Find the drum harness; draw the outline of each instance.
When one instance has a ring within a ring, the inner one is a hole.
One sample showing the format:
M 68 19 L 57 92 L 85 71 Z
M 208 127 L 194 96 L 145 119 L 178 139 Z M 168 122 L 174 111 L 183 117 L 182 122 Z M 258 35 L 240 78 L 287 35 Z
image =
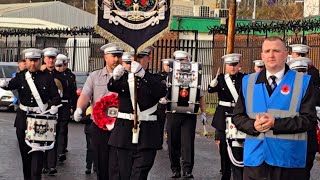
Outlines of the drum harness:
M 239 95 L 238 94 L 235 88 L 235 87 L 232 82 L 229 74 L 226 74 L 225 77 L 225 79 L 227 86 L 231 93 L 235 102 L 237 101 Z M 244 166 L 243 162 L 239 161 L 237 161 L 233 155 L 231 147 L 227 138 L 226 143 L 227 141 L 227 150 L 231 161 L 235 166 L 240 167 L 244 167 Z M 242 147 L 242 145 L 237 141 L 232 141 L 232 145 L 234 145 L 236 147 Z M 233 106 L 232 106 L 231 102 L 218 101 L 221 106 L 220 102 L 227 104 L 228 103 L 231 105 L 227 107 L 235 107 Z
M 45 111 L 48 106 L 48 104 L 43 104 L 41 97 L 35 85 L 31 75 L 29 71 L 27 71 L 25 75 L 25 78 L 36 101 L 42 113 L 40 114 L 42 115 L 49 112 L 50 110 Z M 27 153 L 30 153 L 36 151 L 43 151 L 43 152 L 47 150 L 53 149 L 55 142 L 52 142 L 50 146 L 40 146 L 40 144 L 38 143 L 31 143 L 27 140 L 25 140 L 26 144 L 30 147 L 33 148 Z M 20 108 L 25 111 L 29 112 L 29 108 L 33 108 L 32 107 L 28 107 L 20 104 Z M 62 105 L 61 103 L 60 105 L 56 107 L 61 107 Z

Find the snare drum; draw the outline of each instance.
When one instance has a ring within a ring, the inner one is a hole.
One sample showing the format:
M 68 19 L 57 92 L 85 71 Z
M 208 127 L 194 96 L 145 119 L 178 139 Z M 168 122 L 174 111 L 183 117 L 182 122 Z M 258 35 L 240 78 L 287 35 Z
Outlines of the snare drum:
M 169 61 L 170 71 L 168 74 L 168 94 L 167 99 L 168 97 L 167 111 L 174 113 L 197 113 L 199 109 L 199 103 L 201 86 L 202 70 L 202 65 L 196 62 L 189 62 L 171 61 L 170 63 Z
M 50 115 L 44 114 L 46 115 L 34 114 L 27 114 L 27 126 L 25 139 L 33 143 L 38 143 L 42 144 L 55 141 L 56 132 L 57 116 L 55 115 Z
M 228 116 L 227 114 L 226 121 L 226 137 L 227 139 L 236 140 L 244 140 L 246 138 L 246 134 L 244 132 L 237 130 L 237 129 L 234 124 L 233 124 L 231 120 L 231 116 Z

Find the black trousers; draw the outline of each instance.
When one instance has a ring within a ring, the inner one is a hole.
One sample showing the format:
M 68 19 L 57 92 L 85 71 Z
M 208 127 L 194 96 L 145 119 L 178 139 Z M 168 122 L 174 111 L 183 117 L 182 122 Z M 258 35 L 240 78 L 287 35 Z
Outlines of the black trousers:
M 244 167 L 243 180 L 304 180 L 306 179 L 305 168 L 284 168 L 267 165 L 265 162 L 259 166 L 255 167 L 248 167 L 246 166 Z
M 180 158 L 182 158 L 182 168 L 183 172 L 192 173 L 193 168 L 194 164 L 194 146 L 195 134 L 196 124 L 197 118 L 195 114 L 191 114 L 167 113 L 167 124 L 168 142 L 168 146 L 169 156 L 171 164 L 171 170 L 174 172 L 181 172 Z
M 70 119 L 70 117 L 71 111 L 70 113 L 71 106 L 67 103 L 63 103 L 63 105 L 60 109 L 59 107 L 59 123 L 57 124 L 59 131 L 59 133 L 57 133 L 57 139 L 58 143 L 57 150 L 58 155 L 64 154 L 64 150 L 67 149 L 68 141 L 68 123 Z
M 93 155 L 92 143 L 91 134 L 90 132 L 86 132 L 85 130 L 86 140 L 86 149 L 87 147 L 86 154 L 86 167 L 87 169 L 91 169 L 92 168 L 93 160 L 94 160 Z M 91 126 L 91 124 L 87 124 L 89 125 L 85 125 L 85 129 L 87 126 Z
M 25 130 L 23 129 L 18 129 L 17 127 L 16 132 L 16 133 L 19 145 L 20 153 L 22 158 L 23 168 L 24 180 L 41 180 L 41 172 L 43 164 L 43 154 L 45 154 L 41 151 L 36 151 L 29 154 L 28 153 L 31 149 L 25 142 Z
M 306 169 L 305 167 L 306 173 L 306 180 L 309 180 L 310 178 L 310 172 L 313 166 L 315 158 L 316 152 L 309 152 L 307 153 L 306 162 Z
M 93 149 L 94 159 L 94 163 L 96 167 L 97 180 L 108 180 L 109 178 L 109 172 L 108 174 L 109 165 L 108 167 L 109 161 L 109 151 L 110 147 L 108 144 L 109 139 L 111 132 L 100 129 L 95 123 L 91 123 L 91 132 L 92 138 L 91 140 Z
M 225 132 L 219 131 L 219 138 L 220 142 L 219 146 L 219 150 L 221 162 L 222 180 L 230 180 L 231 176 L 231 171 L 232 169 L 233 179 L 234 180 L 242 180 L 243 174 L 243 168 L 235 166 L 230 160 L 230 158 L 227 149 L 228 145 L 227 144 Z M 231 147 L 234 158 L 238 161 L 243 161 L 243 148 L 239 147 Z M 232 144 L 232 143 L 230 140 L 229 143 L 230 147 Z
M 110 162 L 109 167 L 110 180 L 147 180 L 148 174 L 152 167 L 154 163 L 154 160 L 156 156 L 156 150 L 154 149 L 149 149 L 133 150 L 121 148 L 119 148 L 111 146 L 110 151 Z
M 157 111 L 157 121 L 159 122 L 161 130 L 160 133 L 161 131 L 161 141 L 162 143 L 160 144 L 163 144 L 164 130 L 166 129 L 165 125 L 166 119 L 166 112 L 165 114 L 166 109 L 165 107 L 167 106 L 165 105 L 163 105 L 159 103 Z M 162 106 L 166 106 L 164 107 Z

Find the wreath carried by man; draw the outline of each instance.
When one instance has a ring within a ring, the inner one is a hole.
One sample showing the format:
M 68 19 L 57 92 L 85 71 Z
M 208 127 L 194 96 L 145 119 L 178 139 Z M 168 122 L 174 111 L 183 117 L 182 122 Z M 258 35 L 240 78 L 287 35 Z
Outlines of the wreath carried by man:
M 110 131 L 112 130 L 117 117 L 119 104 L 118 95 L 119 94 L 113 93 L 109 93 L 109 94 L 103 97 L 97 102 L 95 103 L 92 114 L 93 114 L 94 122 L 99 128 Z

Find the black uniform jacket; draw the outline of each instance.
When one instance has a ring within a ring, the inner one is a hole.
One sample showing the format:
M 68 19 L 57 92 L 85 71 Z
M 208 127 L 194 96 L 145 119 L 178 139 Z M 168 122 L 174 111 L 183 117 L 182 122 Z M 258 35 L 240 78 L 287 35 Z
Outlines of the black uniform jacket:
M 62 72 L 55 72 L 54 75 L 62 84 L 63 88 L 63 95 L 62 99 L 64 100 L 68 100 L 71 107 L 72 108 L 74 108 L 76 105 L 77 98 L 76 89 L 77 91 L 75 75 L 68 69 L 66 71 Z
M 109 140 L 109 145 L 129 149 L 142 149 L 147 148 L 156 149 L 160 149 L 162 145 L 160 137 L 160 131 L 161 129 L 157 121 L 140 121 L 140 129 L 139 140 L 137 145 L 132 144 L 132 135 L 133 121 L 117 118 Z M 148 72 L 146 72 L 143 78 L 137 78 L 137 96 L 138 106 L 140 107 L 140 111 L 143 111 L 152 107 L 158 103 L 160 98 L 164 97 L 166 94 L 166 85 L 161 82 L 161 77 L 157 75 L 154 75 Z M 115 80 L 111 78 L 108 84 L 108 88 L 110 91 L 118 93 L 119 97 L 119 112 L 125 113 L 129 113 L 133 114 L 133 109 L 130 94 L 128 81 L 128 73 L 125 73 L 119 80 Z M 156 111 L 151 115 L 156 115 L 158 111 Z
M 160 114 L 158 113 L 162 114 L 164 113 L 165 115 L 165 111 L 167 108 L 167 104 L 164 104 L 158 103 L 158 109 L 162 111 L 157 113 Z M 167 78 L 168 74 L 167 72 L 162 72 L 158 74 L 161 78 L 162 83 L 166 83 L 167 82 Z
M 306 93 L 301 102 L 299 113 L 299 116 L 285 118 L 281 118 L 276 120 L 273 128 L 272 129 L 274 134 L 291 134 L 305 132 L 311 130 L 316 119 L 317 121 L 315 108 L 314 87 L 312 82 L 310 82 L 307 89 Z M 246 111 L 245 103 L 243 95 L 241 91 L 236 105 L 234 109 L 234 114 L 232 118 L 232 122 L 234 123 L 238 130 L 242 131 L 250 135 L 256 136 L 260 133 L 256 131 L 254 127 L 254 123 L 255 119 L 250 119 L 247 114 Z M 271 88 L 267 80 L 266 75 L 266 70 L 264 69 L 259 75 L 255 83 L 257 84 L 262 83 L 266 84 L 270 96 L 271 92 L 270 90 Z M 286 65 L 285 74 L 288 70 L 290 68 Z
M 35 85 L 44 104 L 47 103 L 50 105 L 59 105 L 61 101 L 57 88 L 52 77 L 51 77 L 46 73 L 43 72 L 39 70 L 40 71 L 33 72 L 31 73 L 32 77 L 34 80 Z M 12 79 L 10 81 L 7 87 L 3 88 L 9 90 L 13 90 L 17 89 L 19 94 L 20 102 L 21 104 L 25 106 L 34 107 L 38 106 L 37 103 L 32 94 L 28 84 L 26 80 L 25 79 L 25 73 L 27 72 L 26 70 L 16 74 L 16 76 Z M 15 123 L 15 127 L 22 129 L 26 129 L 26 112 L 19 109 L 18 109 L 16 118 Z
M 225 79 L 225 75 L 221 73 L 217 78 L 218 82 L 217 86 L 213 87 L 212 88 L 209 84 L 208 91 L 209 93 L 213 93 L 217 92 L 219 101 L 222 101 L 236 103 L 226 83 Z M 229 107 L 218 105 L 216 109 L 214 117 L 213 116 L 212 126 L 218 130 L 223 131 L 225 131 L 226 127 L 226 116 L 225 114 L 226 112 L 232 115 L 234 107 Z M 244 75 L 244 74 L 240 72 L 235 75 L 230 76 L 234 84 L 238 94 L 239 94 L 239 91 L 242 84 L 242 79 Z
M 313 66 L 309 66 L 311 67 L 308 67 L 308 74 L 311 75 L 311 79 L 314 85 L 315 86 L 319 88 L 320 87 L 320 83 L 319 70 Z

